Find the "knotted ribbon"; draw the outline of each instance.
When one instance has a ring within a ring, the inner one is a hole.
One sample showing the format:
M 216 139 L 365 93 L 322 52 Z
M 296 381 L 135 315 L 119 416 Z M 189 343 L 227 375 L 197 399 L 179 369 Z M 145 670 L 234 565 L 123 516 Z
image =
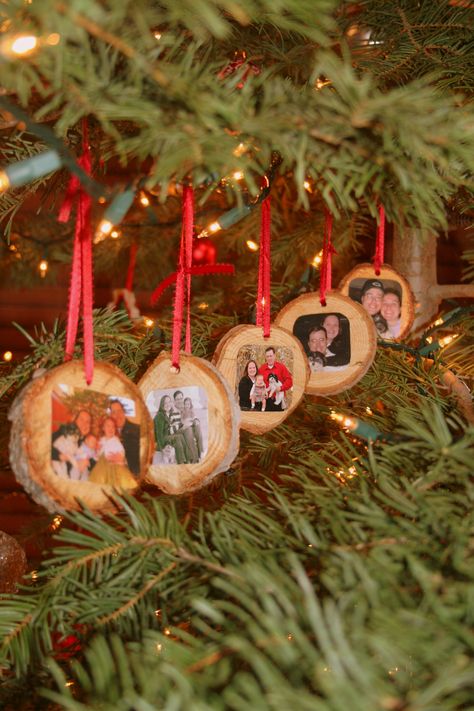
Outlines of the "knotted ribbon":
M 92 240 L 91 219 L 92 198 L 83 188 L 77 176 L 73 174 L 70 179 L 64 200 L 59 211 L 58 222 L 68 222 L 74 203 L 77 203 L 77 209 L 70 284 L 66 332 L 65 361 L 73 359 L 77 335 L 80 305 L 82 300 L 82 316 L 83 326 L 85 375 L 87 384 L 92 383 L 94 364 L 93 318 L 92 314 L 93 300 Z M 91 175 L 91 158 L 88 140 L 87 122 L 83 121 L 83 152 L 78 162 L 87 175 Z

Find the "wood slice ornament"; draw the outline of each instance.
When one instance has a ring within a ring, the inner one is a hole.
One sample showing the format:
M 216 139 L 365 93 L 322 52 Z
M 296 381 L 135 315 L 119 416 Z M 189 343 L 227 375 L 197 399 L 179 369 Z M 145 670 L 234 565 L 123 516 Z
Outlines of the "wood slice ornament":
M 269 337 L 264 337 L 260 327 L 249 325 L 239 325 L 230 330 L 219 343 L 213 357 L 213 362 L 228 382 L 233 395 L 241 410 L 241 428 L 257 434 L 271 430 L 285 420 L 288 415 L 296 408 L 303 396 L 309 375 L 308 362 L 301 344 L 288 330 L 272 326 Z M 252 387 L 254 382 L 259 388 L 257 379 L 258 372 L 262 377 L 268 393 L 264 402 L 259 396 L 257 388 L 252 399 Z M 269 388 L 275 387 L 272 383 L 279 384 L 279 392 L 269 393 Z M 250 372 L 251 363 L 256 364 Z M 268 368 L 269 361 L 274 363 Z
M 339 393 L 355 384 L 366 373 L 374 358 L 376 347 L 376 332 L 371 318 L 361 306 L 342 294 L 333 291 L 326 293 L 326 305 L 322 307 L 318 294 L 305 294 L 287 304 L 276 316 L 275 323 L 293 333 L 305 350 L 305 359 L 310 369 L 310 375 L 305 391 L 310 394 L 326 396 Z
M 171 355 L 163 351 L 156 359 L 138 383 L 141 392 L 153 420 L 155 443 L 153 458 L 147 476 L 147 480 L 169 494 L 184 494 L 200 488 L 210 482 L 216 475 L 229 469 L 239 450 L 239 426 L 240 414 L 231 392 L 225 380 L 212 364 L 204 359 L 179 353 L 179 368 L 173 366 Z
M 9 412 L 9 418 L 12 422 L 10 445 L 10 463 L 17 479 L 36 502 L 52 512 L 78 511 L 83 503 L 94 512 L 113 510 L 116 506 L 110 495 L 119 492 L 132 493 L 139 485 L 151 459 L 152 437 L 151 420 L 138 388 L 116 367 L 108 363 L 96 362 L 91 383 L 87 385 L 84 376 L 84 362 L 76 359 L 48 371 L 39 371 L 36 377 L 18 394 Z
M 412 291 L 408 282 L 400 273 L 388 264 L 381 264 L 380 273 L 376 276 L 373 264 L 367 263 L 359 264 L 343 278 L 339 285 L 339 291 L 343 294 L 348 296 L 356 302 L 362 304 L 374 321 L 378 336 L 386 340 L 399 340 L 409 333 L 414 321 L 415 301 Z

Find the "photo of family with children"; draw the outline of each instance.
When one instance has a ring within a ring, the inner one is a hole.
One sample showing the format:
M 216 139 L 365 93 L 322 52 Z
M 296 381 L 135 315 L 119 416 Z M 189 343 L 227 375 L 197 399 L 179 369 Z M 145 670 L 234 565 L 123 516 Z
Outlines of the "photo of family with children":
M 293 333 L 300 341 L 306 353 L 311 372 L 329 372 L 343 370 L 349 365 L 351 357 L 350 336 L 350 326 L 348 318 L 340 313 L 328 313 L 326 314 L 309 314 L 298 318 L 295 322 L 293 328 Z
M 349 296 L 354 300 L 359 302 L 373 319 L 379 337 L 389 340 L 399 338 L 401 329 L 401 317 L 402 295 L 401 285 L 394 280 L 389 280 L 356 278 L 349 283 Z
M 292 370 L 293 366 L 293 355 L 290 348 L 281 346 L 271 346 L 249 345 L 241 348 L 237 356 L 237 397 L 241 410 L 267 412 L 286 410 L 291 401 L 291 393 L 293 386 Z
M 131 399 L 73 387 L 65 384 L 61 384 L 52 392 L 52 432 L 51 459 L 52 467 L 58 477 L 72 481 L 86 481 L 102 485 L 109 485 L 119 489 L 135 488 L 140 471 L 140 424 L 136 416 L 135 402 Z
M 163 465 L 194 464 L 202 461 L 207 453 L 208 443 L 208 398 L 204 389 L 197 386 L 186 386 L 179 389 L 152 390 L 146 398 L 146 405 L 153 419 L 156 448 L 153 457 L 152 465 Z

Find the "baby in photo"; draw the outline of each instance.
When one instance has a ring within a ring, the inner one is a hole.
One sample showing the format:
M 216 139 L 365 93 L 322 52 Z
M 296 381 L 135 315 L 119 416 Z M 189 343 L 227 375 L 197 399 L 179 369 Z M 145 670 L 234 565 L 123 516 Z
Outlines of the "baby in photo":
M 63 434 L 55 439 L 53 444 L 55 449 L 60 453 L 60 460 L 53 460 L 52 465 L 56 474 L 62 478 L 69 478 L 72 471 L 76 465 L 75 457 L 78 450 L 78 444 L 79 434 L 75 424 L 63 426 Z
M 257 374 L 253 385 L 250 391 L 250 395 L 251 409 L 255 409 L 255 405 L 258 403 L 261 403 L 261 411 L 264 412 L 266 408 L 267 390 L 264 379 L 263 375 Z

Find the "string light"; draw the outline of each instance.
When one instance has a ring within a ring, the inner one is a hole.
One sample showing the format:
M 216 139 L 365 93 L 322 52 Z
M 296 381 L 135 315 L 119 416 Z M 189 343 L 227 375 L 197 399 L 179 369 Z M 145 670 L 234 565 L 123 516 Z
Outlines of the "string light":
M 161 39 L 162 35 L 162 33 L 158 31 L 155 31 L 153 34 L 153 35 L 158 42 Z
M 322 262 L 323 252 L 323 250 L 320 250 L 314 257 L 311 263 L 312 267 L 319 268 Z
M 150 205 L 150 201 L 146 194 L 145 193 L 141 193 L 140 200 L 141 206 L 142 204 L 145 208 L 146 207 Z
M 39 263 L 38 268 L 41 278 L 45 278 L 49 268 L 49 264 L 47 260 L 46 259 L 42 259 Z
M 120 235 L 120 232 L 116 230 L 112 230 L 110 234 L 110 237 L 114 239 L 118 239 Z
M 9 362 L 11 361 L 13 357 L 13 353 L 10 351 L 8 350 L 3 353 L 3 360 L 7 362 Z
M 232 178 L 236 181 L 239 181 L 243 179 L 244 178 L 244 174 L 243 171 L 237 170 L 232 174 Z
M 33 52 L 38 47 L 38 38 L 33 35 L 18 35 L 13 37 L 7 38 L 0 44 L 0 52 L 5 58 L 24 57 Z
M 12 164 L 0 172 L 0 194 L 11 187 L 20 187 L 61 167 L 61 157 L 57 151 L 51 150 Z
M 303 186 L 307 192 L 311 193 L 313 192 L 311 182 L 307 179 L 303 181 Z
M 356 418 L 338 413 L 333 410 L 330 413 L 330 418 L 332 419 L 342 426 L 347 431 L 352 433 L 358 437 L 362 437 L 370 441 L 374 441 L 382 437 L 382 433 L 373 426 Z M 384 435 L 384 437 L 389 437 L 388 435 Z
M 459 334 L 451 334 L 439 339 L 439 343 L 441 347 L 447 346 L 447 345 L 451 343 L 457 338 L 458 338 Z
M 251 251 L 254 252 L 258 251 L 259 247 L 259 246 L 255 241 L 251 240 L 247 240 L 246 243 L 247 248 Z
M 144 317 L 144 324 L 147 328 L 151 328 L 154 324 L 154 320 L 148 317 Z
M 58 529 L 61 525 L 62 523 L 63 517 L 59 515 L 56 515 L 50 525 L 50 530 L 54 531 Z
M 35 581 L 38 579 L 39 575 L 37 570 L 32 570 L 30 574 L 32 580 Z
M 198 305 L 198 309 L 202 311 L 204 311 L 208 309 L 209 305 L 207 302 L 202 302 Z
M 107 236 L 112 233 L 113 227 L 121 223 L 132 204 L 135 197 L 135 190 L 131 189 L 127 189 L 115 196 L 110 204 L 105 211 L 102 219 L 97 228 L 94 240 L 96 244 L 102 241 Z M 118 233 L 112 237 L 116 238 L 120 235 Z
M 102 220 L 99 224 L 95 235 L 94 242 L 96 244 L 104 240 L 112 231 L 114 225 L 110 221 L 106 220 Z
M 51 46 L 54 46 L 60 43 L 60 35 L 57 33 L 51 33 L 46 39 L 46 43 Z
M 332 83 L 328 80 L 322 79 L 323 78 L 318 78 L 315 83 L 315 88 L 316 90 L 320 90 L 324 87 L 329 85 Z

